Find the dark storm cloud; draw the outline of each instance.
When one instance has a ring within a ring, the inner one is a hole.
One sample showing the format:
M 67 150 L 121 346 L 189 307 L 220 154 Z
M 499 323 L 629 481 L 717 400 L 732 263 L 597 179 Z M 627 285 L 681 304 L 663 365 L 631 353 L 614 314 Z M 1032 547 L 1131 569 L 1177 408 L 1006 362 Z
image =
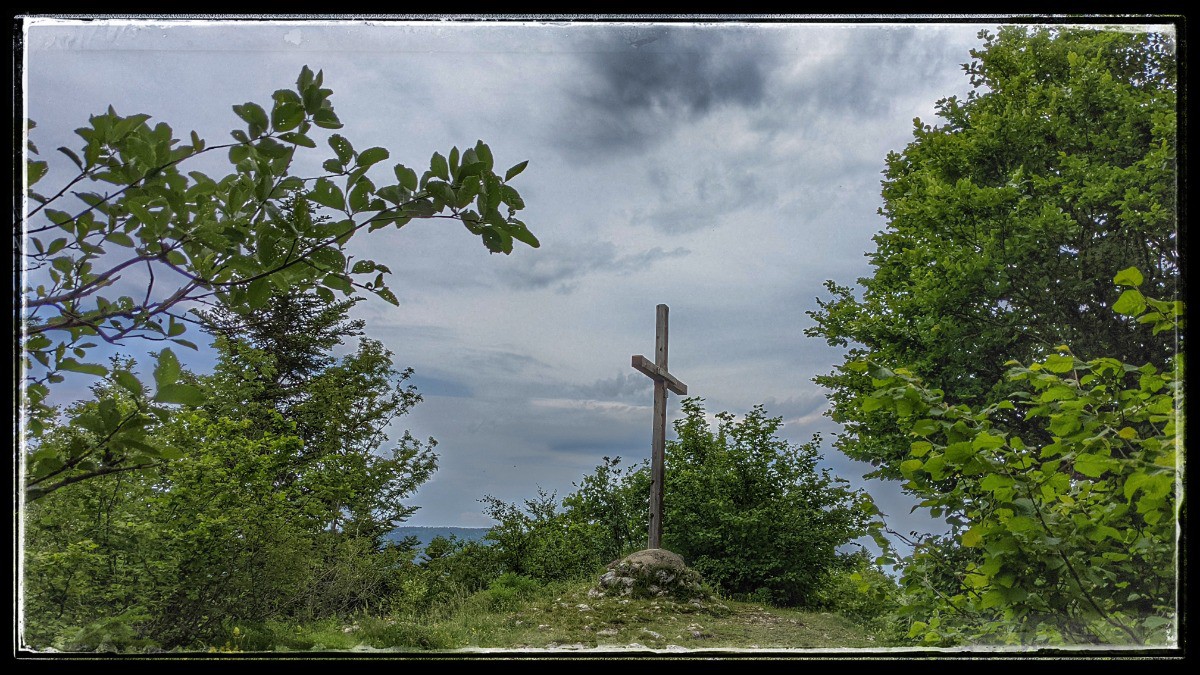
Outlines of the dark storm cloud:
M 569 93 L 573 100 L 562 128 L 567 141 L 562 148 L 575 155 L 613 154 L 651 144 L 681 122 L 693 120 L 722 105 L 753 107 L 764 99 L 769 72 L 776 62 L 775 53 L 765 49 L 747 33 L 728 30 L 682 30 L 678 28 L 633 28 L 619 33 L 607 32 L 594 38 L 594 46 L 583 53 L 585 69 L 591 76 L 582 78 Z
M 530 257 L 523 267 L 507 267 L 498 274 L 512 287 L 520 289 L 540 289 L 558 285 L 557 292 L 566 293 L 574 289 L 577 281 L 588 274 L 599 271 L 626 272 L 646 267 L 660 260 L 687 255 L 689 250 L 681 247 L 666 251 L 659 247 L 633 254 L 618 255 L 616 246 L 610 242 L 593 241 L 576 244 L 546 246 L 547 250 L 553 250 L 554 255 Z
M 624 111 L 655 108 L 675 109 L 689 115 L 704 114 L 716 103 L 729 102 L 747 106 L 756 104 L 763 96 L 765 78 L 755 54 L 742 51 L 722 52 L 723 36 L 714 32 L 692 33 L 684 39 L 682 33 L 656 28 L 644 41 L 631 43 L 628 47 L 600 53 L 593 63 L 603 86 L 589 98 L 604 112 L 617 113 Z

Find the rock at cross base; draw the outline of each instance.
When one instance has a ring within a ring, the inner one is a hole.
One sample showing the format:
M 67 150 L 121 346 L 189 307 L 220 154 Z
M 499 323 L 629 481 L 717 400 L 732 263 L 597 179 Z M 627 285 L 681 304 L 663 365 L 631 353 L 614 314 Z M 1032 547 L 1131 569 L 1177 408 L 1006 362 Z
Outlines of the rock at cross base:
M 608 564 L 608 570 L 600 577 L 598 585 L 589 592 L 589 596 L 629 596 L 635 598 L 669 597 L 680 602 L 715 599 L 711 593 L 704 588 L 700 575 L 688 567 L 679 555 L 664 549 L 647 549 L 633 553 L 621 560 Z

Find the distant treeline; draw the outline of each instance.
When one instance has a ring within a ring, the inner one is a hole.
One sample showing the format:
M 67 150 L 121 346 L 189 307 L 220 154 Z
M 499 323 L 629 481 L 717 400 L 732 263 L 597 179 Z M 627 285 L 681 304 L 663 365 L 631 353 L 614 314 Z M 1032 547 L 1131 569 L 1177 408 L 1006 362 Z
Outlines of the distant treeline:
M 469 541 L 481 540 L 490 528 L 446 527 L 432 527 L 402 526 L 396 528 L 385 537 L 390 540 L 398 541 L 410 536 L 418 537 L 419 548 L 424 548 L 435 538 L 440 536 L 448 539 L 452 536 L 460 540 Z

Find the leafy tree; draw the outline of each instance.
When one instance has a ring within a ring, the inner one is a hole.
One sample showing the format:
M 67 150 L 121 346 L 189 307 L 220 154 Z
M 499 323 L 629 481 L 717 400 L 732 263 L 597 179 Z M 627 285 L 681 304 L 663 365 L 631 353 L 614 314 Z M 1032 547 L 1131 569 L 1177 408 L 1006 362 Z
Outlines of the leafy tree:
M 182 371 L 177 377 L 204 392 L 204 403 L 147 423 L 144 440 L 175 460 L 154 470 L 103 476 L 30 505 L 26 557 L 29 635 L 37 644 L 94 648 L 106 640 L 134 646 L 145 640 L 162 645 L 185 645 L 217 634 L 227 622 L 319 618 L 392 603 L 414 607 L 451 592 L 461 574 L 418 593 L 412 583 L 424 576 L 412 563 L 412 546 L 390 545 L 382 537 L 416 509 L 405 502 L 436 468 L 432 439 L 423 445 L 406 433 L 394 448 L 386 449 L 388 425 L 421 400 L 406 381 L 411 371 L 397 372 L 387 351 L 376 341 L 361 339 L 358 350 L 337 359 L 331 353 L 343 335 L 353 335 L 362 325 L 346 317 L 353 300 L 327 305 L 316 296 L 281 293 L 251 317 L 218 310 L 200 315 L 217 334 L 218 361 L 214 374 L 200 377 Z M 118 375 L 135 368 L 129 361 L 116 363 L 91 401 L 72 406 L 67 419 L 87 421 L 104 414 L 133 415 L 143 401 L 119 385 Z M 73 445 L 95 445 L 95 425 L 52 425 L 39 452 L 51 458 Z
M 433 465 L 405 456 L 381 457 L 345 465 L 326 460 L 323 469 L 293 478 L 303 443 L 275 411 L 261 411 L 253 418 L 216 417 L 200 409 L 185 409 L 148 429 L 148 442 L 173 450 L 174 460 L 149 470 L 102 475 L 29 504 L 25 520 L 24 611 L 27 644 L 65 649 L 92 648 L 119 640 L 123 646 L 188 646 L 214 639 L 231 621 L 314 620 L 379 606 L 406 592 L 405 583 L 414 573 L 411 548 L 380 545 L 373 532 L 402 508 L 397 486 L 415 487 L 426 478 Z M 93 432 L 76 427 L 54 426 L 47 431 L 45 444 L 69 444 Z M 375 491 L 347 504 L 342 498 L 347 487 Z M 91 400 L 75 407 L 94 409 L 101 404 Z M 367 517 L 351 519 L 360 504 Z M 274 416 L 274 422 L 263 424 L 262 415 Z M 113 400 L 100 390 L 98 401 Z M 377 502 L 394 509 L 372 509 Z M 101 390 L 119 388 L 109 381 Z
M 980 407 L 949 403 L 943 391 L 928 386 L 907 369 L 887 369 L 860 361 L 851 366 L 871 374 L 875 390 L 865 405 L 890 410 L 912 442 L 899 468 L 906 485 L 934 515 L 955 514 L 949 548 L 939 541 L 920 543 L 905 568 L 908 610 L 915 620 L 909 635 L 931 645 L 964 640 L 1023 643 L 1170 644 L 1178 632 L 1176 576 L 1179 468 L 1181 459 L 1182 359 L 1174 356 L 1163 370 L 1151 363 L 1131 364 L 1109 356 L 1083 360 L 1064 344 L 1028 366 L 1009 360 L 1007 379 L 1016 389 L 1011 399 Z M 1151 325 L 1170 342 L 1183 311 L 1182 304 L 1145 297 L 1138 289 L 1144 278 L 1131 267 L 1115 275 L 1116 284 L 1125 287 L 1115 311 Z M 1026 422 L 1015 429 L 1007 420 L 1015 412 Z M 976 554 L 947 558 L 944 552 L 964 549 Z M 1031 427 L 1041 428 L 1036 441 L 1023 431 Z
M 539 488 L 537 496 L 520 504 L 508 503 L 486 494 L 480 501 L 486 505 L 484 512 L 498 523 L 485 534 L 491 559 L 500 571 L 530 577 L 544 582 L 592 575 L 609 562 L 643 547 L 646 538 L 649 472 L 645 464 L 620 470 L 620 458 L 604 457 L 602 464 L 576 484 L 577 490 L 561 499 L 561 508 L 556 496 Z
M 241 314 L 262 308 L 276 290 L 313 291 L 326 302 L 363 291 L 397 303 L 384 278 L 389 269 L 369 259 L 352 260 L 345 246 L 359 231 L 403 226 L 416 217 L 457 219 L 493 252 L 510 253 L 516 240 L 536 248 L 538 241 L 515 215 L 525 205 L 509 181 L 526 167 L 523 161 L 500 175 L 494 173 L 491 150 L 482 141 L 462 152 L 434 153 L 423 175 L 401 164 L 393 165 L 394 183 L 371 171 L 390 157 L 386 148 L 372 147 L 357 151 L 349 139 L 334 132 L 325 140 L 334 155 L 322 163 L 326 174 L 302 178 L 291 171 L 296 153 L 317 148 L 312 132 L 341 128 L 322 75 L 303 67 L 294 90 L 278 89 L 267 107 L 250 102 L 232 107 L 246 127 L 232 130 L 233 143 L 210 145 L 193 132 L 183 145 L 165 122 L 150 127 L 147 114 L 120 116 L 111 107 L 78 130 L 81 149 L 58 148 L 77 168 L 75 175 L 49 197 L 33 190 L 49 169 L 48 162 L 30 158 L 26 164 L 26 193 L 34 206 L 25 213 L 22 248 L 28 281 L 15 305 L 23 364 L 25 410 L 23 435 L 34 448 L 56 411 L 46 402 L 50 385 L 62 381 L 64 370 L 104 376 L 106 367 L 83 361 L 97 339 L 117 345 L 134 338 L 194 345 L 184 339 L 191 307 L 219 304 Z M 145 415 L 167 412 L 163 404 L 198 404 L 201 394 L 192 384 L 178 381 L 178 361 L 169 348 L 161 350 L 152 395 L 131 371 L 122 370 L 117 384 L 148 402 L 135 418 L 99 416 L 98 444 L 27 462 L 27 500 L 37 499 L 67 483 L 152 464 L 164 458 L 159 447 L 141 443 Z M 233 171 L 218 177 L 184 169 L 194 158 L 225 153 Z M 127 291 L 120 278 L 136 271 L 148 274 L 148 286 Z M 31 140 L 29 155 L 39 154 Z
M 947 404 L 987 405 L 1004 399 L 1016 384 L 1003 377 L 1005 360 L 1031 362 L 1051 356 L 1056 345 L 1069 344 L 1078 359 L 1108 358 L 1165 368 L 1176 346 L 1152 339 L 1131 320 L 1114 318 L 1111 310 L 1118 298 L 1108 281 L 1119 270 L 1135 265 L 1145 274 L 1144 289 L 1153 297 L 1175 297 L 1178 285 L 1176 155 L 1176 66 L 1173 41 L 1169 35 L 1084 28 L 1036 28 L 1013 26 L 979 34 L 984 43 L 964 68 L 974 89 L 964 100 L 952 96 L 937 102 L 938 126 L 915 121 L 914 139 L 903 152 L 888 154 L 882 193 L 888 228 L 874 237 L 873 275 L 858 280 L 862 295 L 831 281 L 806 333 L 848 350 L 843 364 L 815 381 L 831 389 L 831 417 L 845 426 L 836 445 L 849 456 L 876 464 L 878 476 L 900 480 L 910 446 L 891 409 L 864 407 L 873 389 L 869 376 L 851 366 L 864 359 L 891 368 L 906 367 L 928 386 L 943 391 Z
M 602 525 L 589 522 L 570 511 L 559 511 L 556 494 L 546 492 L 539 488 L 536 498 L 525 500 L 523 507 L 505 502 L 489 495 L 480 500 L 486 504 L 485 513 L 498 522 L 485 534 L 485 539 L 491 542 L 495 558 L 503 572 L 529 577 L 543 582 L 583 577 L 595 573 L 608 561 L 603 554 L 606 532 Z
M 865 493 L 848 489 L 846 481 L 818 468 L 817 440 L 799 447 L 777 437 L 782 419 L 769 417 L 758 405 L 738 423 L 730 413 L 720 413 L 717 432 L 709 431 L 700 398 L 683 400 L 684 418 L 675 422 L 678 439 L 667 446 L 668 467 L 664 489 L 664 547 L 682 555 L 709 582 L 729 593 L 787 605 L 817 605 L 823 602 L 819 592 L 831 575 L 854 561 L 837 550 L 866 532 L 872 507 Z M 607 562 L 644 547 L 650 476 L 646 463 L 618 470 L 619 459 L 607 459 L 577 485 L 577 490 L 563 499 L 561 511 L 555 495 L 542 492 L 521 506 L 485 496 L 486 513 L 498 522 L 486 535 L 503 570 L 545 581 L 593 574 Z
M 151 494 L 138 475 L 114 471 L 28 505 L 22 523 L 22 586 L 18 600 L 24 629 L 22 637 L 26 644 L 64 649 L 76 644 L 96 648 L 100 643 L 128 636 L 129 622 L 145 621 L 147 591 L 173 576 L 173 567 L 159 556 L 161 535 L 150 521 L 129 512 L 129 502 L 133 493 L 145 498 Z M 112 406 L 117 414 L 130 414 L 138 404 L 114 383 L 112 374 L 92 387 L 94 399 L 73 404 L 68 412 L 75 418 L 87 420 L 100 414 L 101 407 Z M 47 450 L 95 443 L 95 432 L 83 425 L 56 425 L 47 430 L 42 442 Z M 131 361 L 114 362 L 112 372 L 131 368 Z
M 866 533 L 870 499 L 862 492 L 849 489 L 845 480 L 817 468 L 819 439 L 796 446 L 777 436 L 783 419 L 768 417 L 762 406 L 756 406 L 739 422 L 728 412 L 719 413 L 715 434 L 708 426 L 700 398 L 683 399 L 683 417 L 674 423 L 678 439 L 667 445 L 668 467 L 664 487 L 664 547 L 682 555 L 706 580 L 732 593 L 785 605 L 809 605 L 817 603 L 817 592 L 827 575 L 844 562 L 837 549 Z
M 377 341 L 360 337 L 357 351 L 337 360 L 329 352 L 345 338 L 361 333 L 362 321 L 351 321 L 346 314 L 355 301 L 344 301 L 328 305 L 312 294 L 277 293 L 268 304 L 250 317 L 223 310 L 201 314 L 217 337 L 219 357 L 215 373 L 205 380 L 208 391 L 206 408 L 211 415 L 251 419 L 264 430 L 298 435 L 304 442 L 289 459 L 277 481 L 288 485 L 296 483 L 326 504 L 318 517 L 323 527 L 354 533 L 382 546 L 382 538 L 417 508 L 403 503 L 436 470 L 435 441 L 420 442 L 405 431 L 395 448 L 384 452 L 388 427 L 422 399 L 407 381 L 413 370 L 395 370 L 390 353 Z
M 628 467 L 623 471 L 618 468 L 621 460 L 620 456 L 613 458 L 603 457 L 600 465 L 576 485 L 577 490 L 563 498 L 564 509 L 572 518 L 597 527 L 601 535 L 599 556 L 606 562 L 641 549 L 647 540 L 649 493 L 649 474 L 644 460 L 640 465 Z

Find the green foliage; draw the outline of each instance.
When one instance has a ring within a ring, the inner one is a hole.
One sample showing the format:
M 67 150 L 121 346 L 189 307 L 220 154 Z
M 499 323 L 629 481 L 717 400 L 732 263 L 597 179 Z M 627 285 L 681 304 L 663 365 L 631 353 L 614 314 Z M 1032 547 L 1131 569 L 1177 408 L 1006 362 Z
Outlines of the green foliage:
M 422 400 L 414 387 L 405 384 L 413 370 L 395 370 L 390 353 L 377 341 L 360 337 L 357 351 L 336 360 L 329 352 L 345 338 L 361 333 L 362 322 L 346 318 L 353 301 L 327 305 L 314 295 L 274 294 L 271 303 L 249 318 L 220 310 L 202 315 L 217 338 L 219 358 L 215 374 L 203 379 L 209 402 L 204 408 L 213 416 L 247 417 L 259 430 L 295 434 L 305 442 L 290 459 L 282 483 L 295 483 L 324 505 L 311 515 L 320 519 L 319 526 L 355 533 L 380 544 L 383 536 L 416 510 L 403 502 L 436 470 L 435 441 L 431 437 L 424 444 L 405 432 L 397 446 L 385 452 L 387 426 Z
M 871 369 L 875 389 L 868 402 L 896 414 L 900 427 L 913 440 L 901 466 L 906 486 L 934 516 L 944 516 L 953 527 L 951 541 L 963 554 L 947 558 L 944 542 L 921 542 L 907 564 L 903 580 L 908 593 L 906 612 L 923 620 L 913 622 L 909 636 L 931 645 L 970 640 L 1025 643 L 1171 644 L 1177 634 L 1177 519 L 1182 443 L 1182 354 L 1165 370 L 1148 363 L 1139 366 L 1106 356 L 1083 361 L 1063 344 L 1053 353 L 1026 366 L 1010 360 L 1007 380 L 1014 385 L 1013 400 L 976 408 L 948 403 L 942 391 L 930 388 L 908 370 Z M 1115 276 L 1116 282 L 1134 286 L 1142 275 L 1126 269 Z M 1146 299 L 1143 308 L 1160 314 L 1175 304 Z M 1024 422 L 1019 426 L 1008 423 L 1014 413 Z M 1032 427 L 1041 432 L 1034 437 L 1024 431 Z
M 938 126 L 915 121 L 913 141 L 902 152 L 888 154 L 882 193 L 888 228 L 874 237 L 873 275 L 858 280 L 862 294 L 830 281 L 808 334 L 849 350 L 842 365 L 815 380 L 831 390 L 832 418 L 845 426 L 836 446 L 851 457 L 875 464 L 878 476 L 902 481 L 909 443 L 890 408 L 870 407 L 871 377 L 854 365 L 865 359 L 888 368 L 906 367 L 952 404 L 987 405 L 1006 399 L 1016 385 L 1003 377 L 1006 359 L 1030 362 L 1047 358 L 1058 344 L 1068 344 L 1083 361 L 1104 357 L 1165 368 L 1173 346 L 1155 339 L 1131 320 L 1114 319 L 1110 307 L 1121 313 L 1138 312 L 1140 291 L 1114 291 L 1109 281 L 1118 271 L 1134 266 L 1141 270 L 1137 283 L 1148 296 L 1172 298 L 1177 294 L 1176 64 L 1172 37 L 1155 33 L 1095 29 L 1010 26 L 981 34 L 984 44 L 963 67 L 974 88 L 965 99 L 950 97 L 937 101 Z
M 817 468 L 819 438 L 805 445 L 793 445 L 777 436 L 783 419 L 768 417 L 762 406 L 756 406 L 739 422 L 728 412 L 717 413 L 718 425 L 715 433 L 709 429 L 700 398 L 688 398 L 683 401 L 683 417 L 674 423 L 678 439 L 668 444 L 664 500 L 664 547 L 682 556 L 704 579 L 731 594 L 759 597 L 779 605 L 813 605 L 824 576 L 839 565 L 838 548 L 865 534 L 869 511 L 867 494 L 847 488 L 847 481 Z
M 817 594 L 817 604 L 850 618 L 867 627 L 886 632 L 893 632 L 896 625 L 896 613 L 900 606 L 901 589 L 896 581 L 870 559 L 864 550 L 847 558 L 844 566 L 832 570 L 821 584 Z
M 492 580 L 484 594 L 488 608 L 492 611 L 514 610 L 524 601 L 532 597 L 542 587 L 538 580 L 507 572 Z
M 410 612 L 450 603 L 462 597 L 485 589 L 502 574 L 503 566 L 499 559 L 498 550 L 481 542 L 460 540 L 452 536 L 448 538 L 438 537 L 431 541 L 418 558 L 419 574 L 410 581 L 405 582 L 403 599 L 408 601 Z
M 76 131 L 84 145 L 77 151 L 60 148 L 78 172 L 49 197 L 32 190 L 49 169 L 46 162 L 29 160 L 27 177 L 32 208 L 25 216 L 24 263 L 30 274 L 17 311 L 22 343 L 26 437 L 36 443 L 56 414 L 46 401 L 51 385 L 64 381 L 63 371 L 105 376 L 106 367 L 82 361 L 99 340 L 116 344 L 131 337 L 196 347 L 183 337 L 195 302 L 216 303 L 239 315 L 265 308 L 273 292 L 313 292 L 326 303 L 362 291 L 396 304 L 396 298 L 385 282 L 386 266 L 347 256 L 347 244 L 359 231 L 403 226 L 416 217 L 457 219 L 492 252 L 511 253 L 515 240 L 537 248 L 538 241 L 515 215 L 524 205 L 517 191 L 493 171 L 492 151 L 482 141 L 460 153 L 451 149 L 452 168 L 437 153 L 423 177 L 399 163 L 392 167 L 396 183 L 367 175 L 390 154 L 378 146 L 357 151 L 349 139 L 333 133 L 326 141 L 335 156 L 322 163 L 328 174 L 309 178 L 293 175 L 293 159 L 319 145 L 309 134 L 342 127 L 320 73 L 305 66 L 292 90 L 278 89 L 267 107 L 250 102 L 232 108 L 245 126 L 232 130 L 233 143 L 210 145 L 193 132 L 183 145 L 166 122 L 150 126 L 148 114 L 121 116 L 111 107 Z M 146 406 L 135 416 L 102 420 L 94 446 L 28 463 L 26 499 L 37 499 L 72 482 L 153 464 L 164 458 L 152 443 L 142 447 L 145 416 L 167 408 Z M 160 352 L 153 396 L 130 371 L 120 375 L 117 382 L 157 403 L 196 405 L 202 396 L 192 384 L 176 382 L 177 362 L 169 348 Z M 101 293 L 128 271 L 145 271 L 151 280 L 144 292 L 108 298 Z M 217 177 L 183 169 L 197 157 L 225 155 L 232 171 Z M 511 179 L 522 164 L 506 172 Z
M 170 409 L 161 403 L 184 403 L 196 401 L 200 390 L 191 384 L 181 381 L 178 360 L 169 348 L 159 352 L 154 375 L 157 385 L 157 393 L 151 398 L 142 384 L 133 374 L 133 365 L 129 360 L 114 359 L 109 368 L 99 371 L 105 378 L 92 387 L 94 400 L 70 407 L 66 412 L 67 422 L 47 434 L 44 425 L 38 437 L 30 438 L 23 457 L 25 466 L 25 498 L 35 500 L 58 489 L 86 479 L 150 467 L 179 456 L 178 449 L 151 442 L 148 434 L 153 427 L 170 414 Z
M 768 417 L 760 405 L 738 422 L 728 413 L 720 413 L 717 432 L 709 431 L 700 399 L 684 399 L 684 418 L 675 423 L 679 439 L 668 444 L 665 491 L 664 547 L 681 555 L 710 583 L 729 593 L 784 605 L 817 604 L 816 594 L 827 575 L 846 564 L 836 549 L 865 533 L 872 507 L 865 493 L 848 489 L 843 481 L 818 468 L 817 441 L 797 447 L 776 436 L 782 419 Z M 554 495 L 543 492 L 522 507 L 485 496 L 486 513 L 499 523 L 486 535 L 503 570 L 545 581 L 595 575 L 606 564 L 645 546 L 650 469 L 644 464 L 621 471 L 618 459 L 607 458 L 563 500 L 560 512 Z
M 587 524 L 596 534 L 598 562 L 608 562 L 643 548 L 647 539 L 647 519 L 649 499 L 649 474 L 644 464 L 619 469 L 621 457 L 610 458 L 606 456 L 591 474 L 586 475 L 576 486 L 577 490 L 563 498 L 564 509 L 571 519 Z
M 536 498 L 524 500 L 524 508 L 503 501 L 489 495 L 480 500 L 486 504 L 485 513 L 498 522 L 484 537 L 492 543 L 497 562 L 505 572 L 530 577 L 542 582 L 580 578 L 598 573 L 605 562 L 603 553 L 610 548 L 609 532 L 601 524 L 586 522 L 578 514 L 558 511 L 556 495 L 539 489 Z
M 230 621 L 259 622 L 280 618 L 311 619 L 374 609 L 381 611 L 422 608 L 448 592 L 412 561 L 412 546 L 388 544 L 382 537 L 416 508 L 404 503 L 436 467 L 432 441 L 422 445 L 406 434 L 395 449 L 385 450 L 387 426 L 421 400 L 378 343 L 362 339 L 358 350 L 339 359 L 328 355 L 343 334 L 353 334 L 354 324 L 346 319 L 349 302 L 328 307 L 311 296 L 279 296 L 251 320 L 217 312 L 204 317 L 220 328 L 216 374 L 195 378 L 168 360 L 169 375 L 193 383 L 206 393 L 203 407 L 177 411 L 147 428 L 148 442 L 176 451 L 178 458 L 153 470 L 98 477 L 35 503 L 26 522 L 26 611 L 30 644 L 93 645 L 70 637 L 75 628 L 110 616 L 137 616 L 132 637 L 165 646 L 221 645 Z M 132 395 L 113 382 L 96 388 L 97 401 L 75 405 L 68 416 L 78 420 L 116 395 L 118 411 L 133 407 Z M 56 426 L 45 434 L 42 445 L 70 445 L 91 430 Z M 280 338 L 278 329 L 299 334 Z

